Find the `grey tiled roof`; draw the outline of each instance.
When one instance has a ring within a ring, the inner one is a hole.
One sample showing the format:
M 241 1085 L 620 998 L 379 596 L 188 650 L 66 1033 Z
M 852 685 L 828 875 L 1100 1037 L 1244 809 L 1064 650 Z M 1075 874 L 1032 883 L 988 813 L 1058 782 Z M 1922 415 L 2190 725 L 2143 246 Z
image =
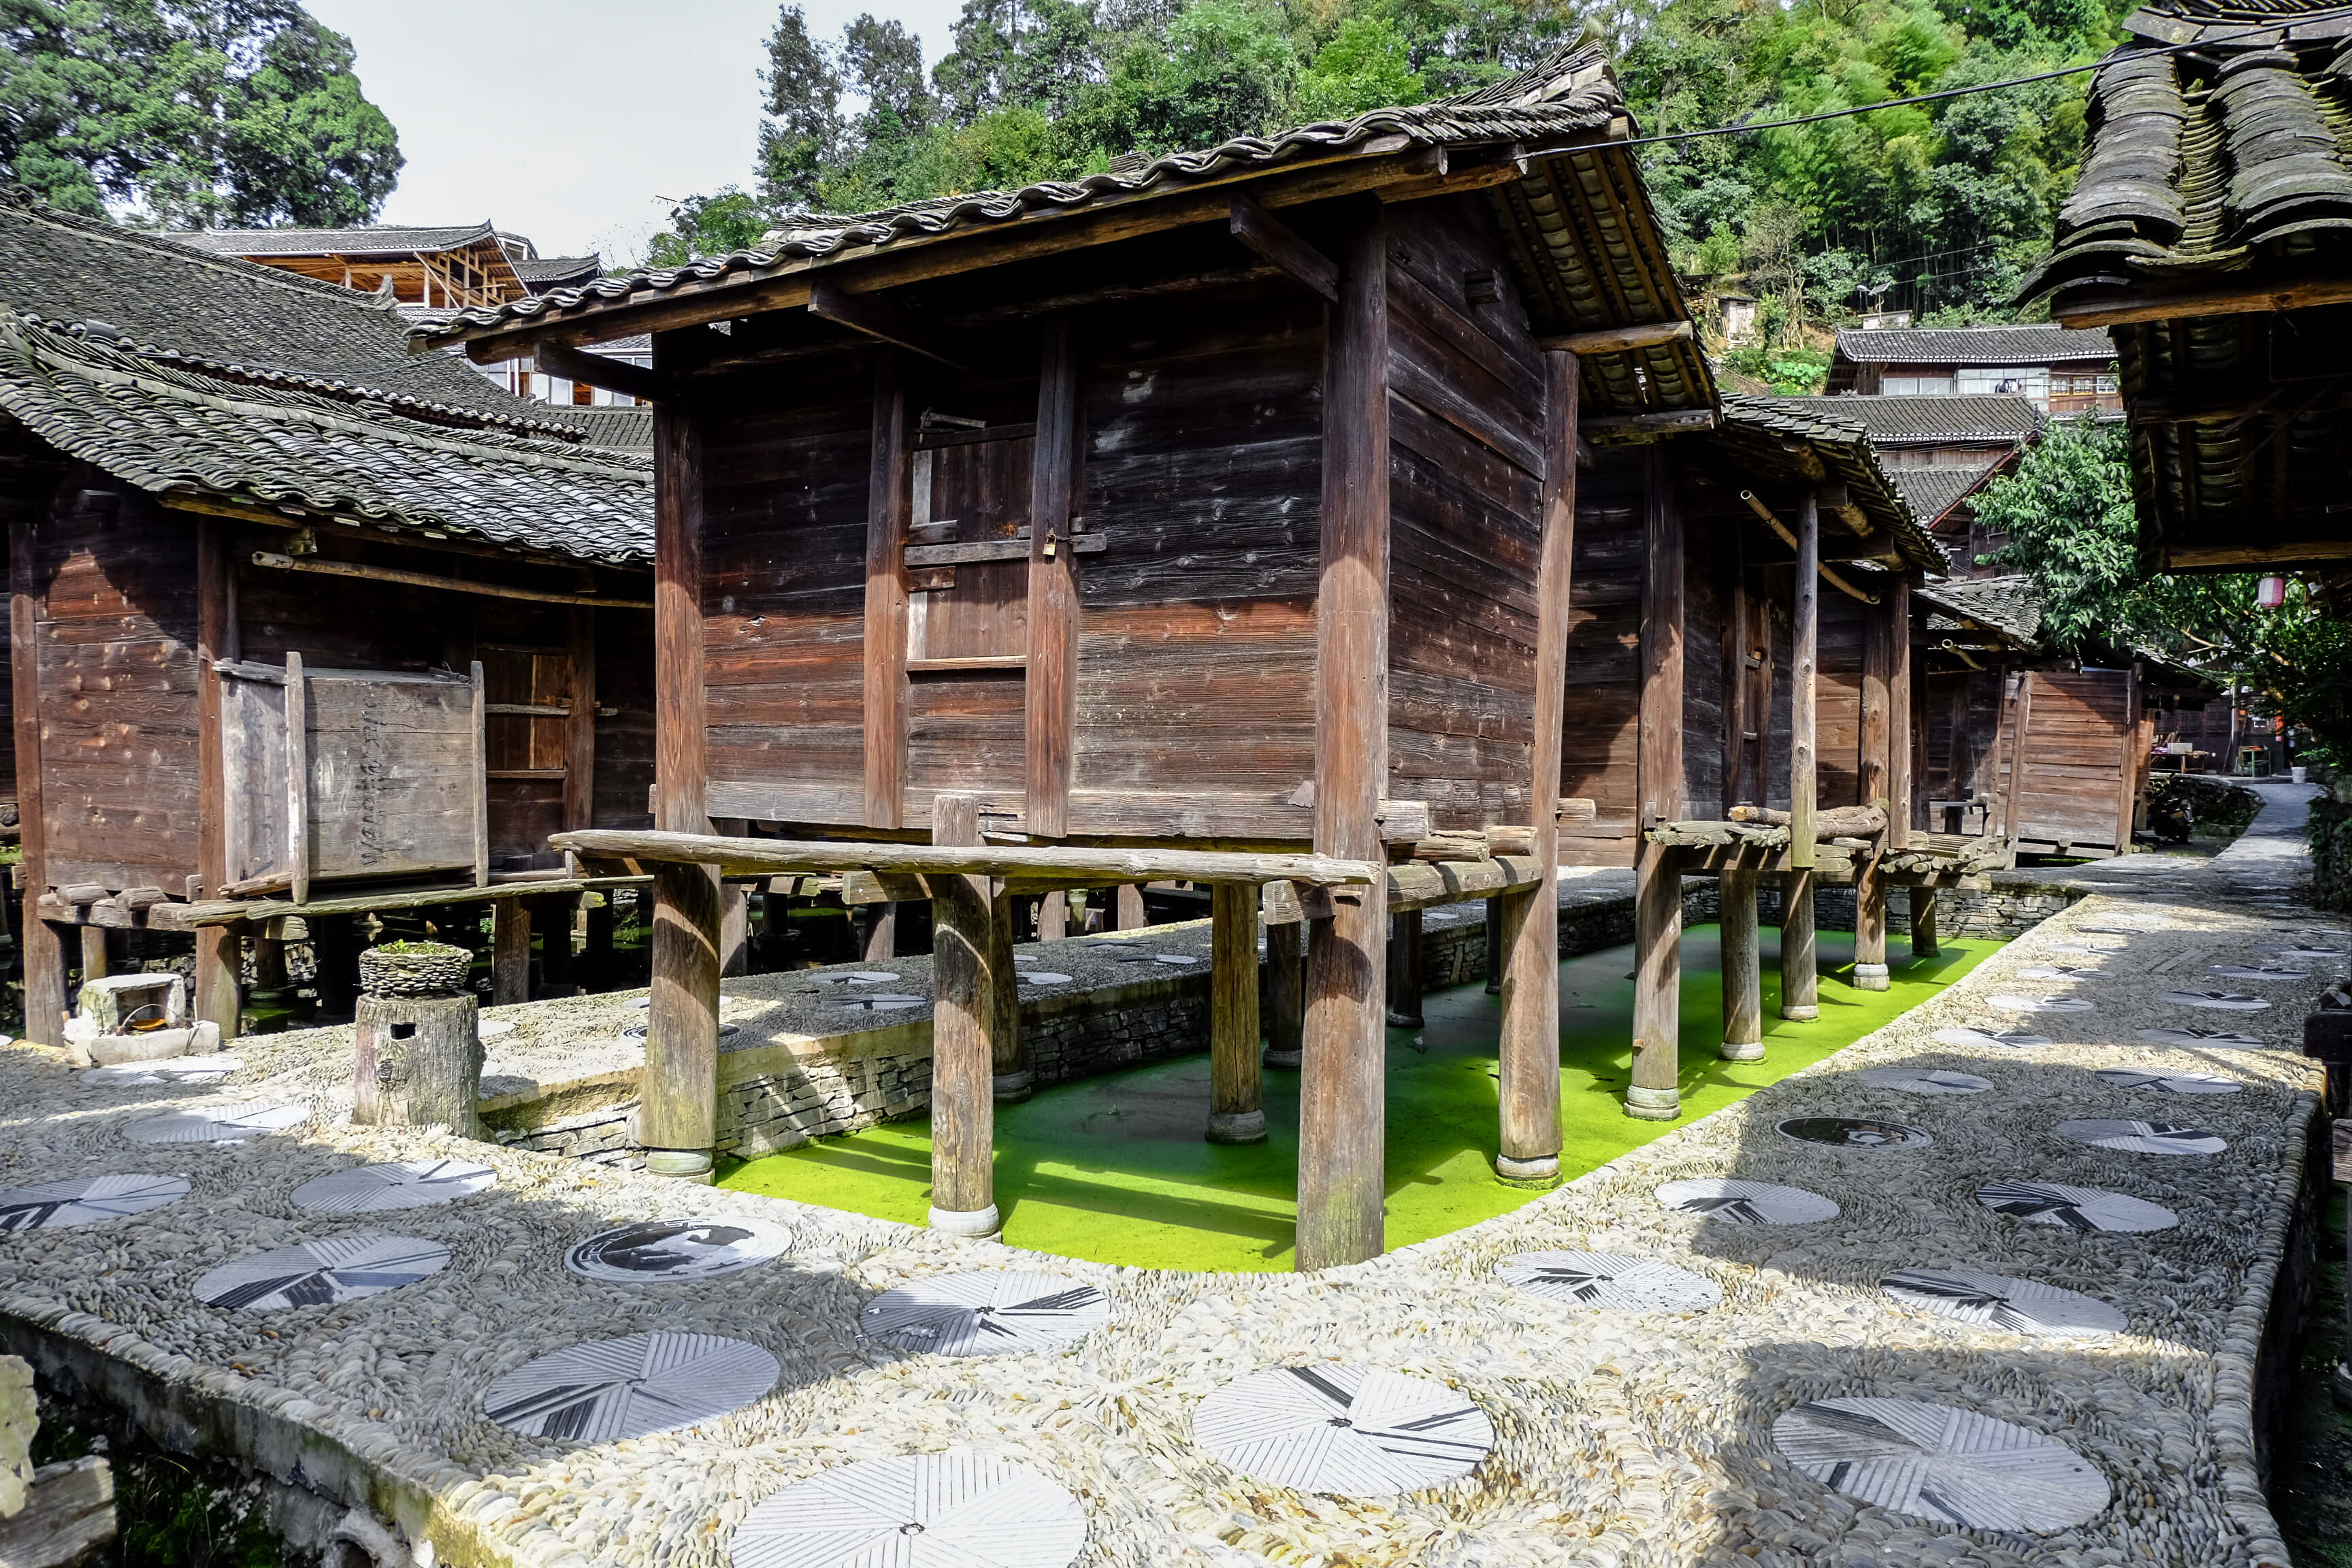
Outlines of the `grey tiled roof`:
M 1947 632 L 1969 629 L 1989 629 L 2021 646 L 2031 646 L 2038 640 L 2042 600 L 2027 575 L 2018 574 L 1997 577 L 1953 579 L 1916 588 L 1913 595 L 1930 609 L 1928 630 Z
M 1853 363 L 1974 365 L 2041 364 L 2113 357 L 2113 347 L 2105 331 L 2030 324 L 1948 329 L 1841 329 L 1837 335 L 1837 355 Z
M 1992 463 L 1975 468 L 1895 468 L 1889 474 L 1923 526 L 1931 530 L 1955 504 L 1979 486 L 1993 469 Z
M 406 323 L 389 302 L 278 268 L 198 251 L 163 236 L 69 215 L 35 203 L 0 199 L 0 307 L 56 321 L 104 321 L 133 343 L 213 363 L 262 368 L 477 411 L 488 416 L 547 423 L 598 435 L 618 426 L 578 416 L 593 412 L 533 403 L 509 395 L 453 355 L 410 353 Z M 626 445 L 650 446 L 650 424 L 640 418 L 641 434 Z
M 1833 478 L 1844 482 L 1874 527 L 1889 531 L 1908 565 L 1941 574 L 1949 564 L 1943 550 L 1927 534 L 1860 424 L 1833 418 L 1807 406 L 1834 401 L 1725 394 L 1722 398 L 1722 422 L 1707 438 L 1732 447 L 1746 465 L 1759 473 L 1796 477 L 1802 471 L 1792 467 L 1787 447 L 1790 438 L 1803 442 Z
M 1782 399 L 1838 419 L 1860 423 L 1881 446 L 1961 442 L 2013 443 L 2039 434 L 2043 418 L 2028 398 L 2001 395 L 1879 395 Z
M 1515 76 L 1475 91 L 1407 108 L 1391 108 L 1151 159 L 1121 158 L 1110 171 L 1076 179 L 927 200 L 857 215 L 801 215 L 763 238 L 761 247 L 660 271 L 642 271 L 462 312 L 459 327 L 419 338 L 442 343 L 471 332 L 582 318 L 688 291 L 711 300 L 715 319 L 732 289 L 868 257 L 875 249 L 989 232 L 1114 200 L 1181 193 L 1202 180 L 1275 173 L 1304 161 L 1388 155 L 1416 149 L 1527 148 L 1527 173 L 1486 191 L 1512 247 L 1535 330 L 1546 333 L 1681 320 L 1688 317 L 1630 149 L 1605 137 L 1627 110 L 1603 50 L 1581 42 Z M 1586 356 L 1585 401 L 1598 411 L 1633 413 L 1709 406 L 1715 388 L 1702 356 L 1687 342 Z
M 459 424 L 359 395 L 269 377 L 226 378 L 180 359 L 130 350 L 0 310 L 0 410 L 46 444 L 150 491 L 204 496 L 270 510 L 308 511 L 383 528 L 433 530 L 452 536 L 617 563 L 643 564 L 652 558 L 653 489 L 650 457 L 544 438 L 530 432 Z
M 2074 194 L 2060 211 L 2053 251 L 2028 279 L 2021 297 L 2053 293 L 2062 308 L 2072 289 L 2172 289 L 2228 273 L 2247 283 L 2261 276 L 2329 270 L 2329 245 L 2337 269 L 2352 234 L 2352 18 L 2337 0 L 2158 0 L 2126 19 L 2126 38 L 2102 64 L 2091 85 L 2090 143 Z M 2157 53 L 2167 45 L 2197 44 L 2179 53 Z
M 560 286 L 575 286 L 592 280 L 603 273 L 604 265 L 601 254 L 592 253 L 583 257 L 513 259 L 512 264 L 519 278 L 536 293 Z
M 282 228 L 168 231 L 164 237 L 212 254 L 224 256 L 393 255 L 448 250 L 499 237 L 488 222 L 460 226 L 373 226 L 345 228 Z

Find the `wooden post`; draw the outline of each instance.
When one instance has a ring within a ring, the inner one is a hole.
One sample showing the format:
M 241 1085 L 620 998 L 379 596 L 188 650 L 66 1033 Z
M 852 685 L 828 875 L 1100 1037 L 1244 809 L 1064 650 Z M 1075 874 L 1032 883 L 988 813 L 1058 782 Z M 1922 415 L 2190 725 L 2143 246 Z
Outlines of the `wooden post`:
M 278 928 L 274 924 L 260 929 L 252 944 L 252 963 L 255 995 L 282 993 L 287 984 L 283 939 L 269 933 Z
M 989 959 L 990 1029 L 993 1098 L 1002 1104 L 1026 1101 L 1032 1094 L 1032 1076 L 1026 1065 L 1024 1044 L 1021 1031 L 1017 971 L 1014 963 L 1013 899 L 999 881 L 992 900 Z
M 1490 898 L 1483 901 L 1484 931 L 1485 994 L 1494 995 L 1501 994 L 1506 949 L 1502 906 L 1499 899 Z
M 510 1005 L 530 1000 L 531 914 L 521 899 L 510 898 L 494 901 L 492 908 L 492 1005 Z
M 1386 858 L 1376 814 L 1387 776 L 1389 511 L 1390 495 L 1388 262 L 1384 211 L 1374 202 L 1356 200 L 1340 217 L 1339 298 L 1327 313 L 1323 390 L 1318 638 L 1316 848 L 1319 853 L 1377 862 Z M 1331 919 L 1309 921 L 1301 1097 L 1296 1267 L 1306 1271 L 1368 1259 L 1383 1251 L 1385 1099 L 1384 944 L 1386 889 L 1385 882 L 1334 890 Z
M 583 967 L 587 978 L 584 989 L 593 991 L 609 986 L 613 962 L 615 913 L 614 906 L 614 891 L 610 890 L 593 896 L 585 911 L 583 944 L 582 956 Z
M 648 1173 L 707 1183 L 711 1176 L 715 1134 L 722 904 L 717 868 L 663 863 L 655 868 L 646 1053 L 641 1081 L 639 1134 Z M 698 417 L 690 406 L 673 402 L 655 405 L 656 566 L 655 585 L 656 826 L 668 831 L 707 833 L 711 829 L 705 807 L 707 747 L 701 595 L 702 446 Z
M 1266 1046 L 1262 1064 L 1268 1068 L 1296 1070 L 1301 1068 L 1305 1000 L 1304 923 L 1295 922 L 1266 925 L 1268 996 Z
M 1735 534 L 1727 573 L 1720 651 L 1725 707 L 1721 801 L 1727 819 L 1731 806 L 1748 803 L 1746 771 L 1749 752 L 1748 738 L 1755 721 L 1748 710 L 1749 682 L 1748 675 L 1749 604 L 1738 539 Z
M 1907 638 L 1907 626 L 1894 623 L 1895 595 L 1883 594 L 1880 605 L 1864 617 L 1857 805 L 1885 801 L 1889 826 L 1904 807 L 1889 793 L 1894 773 L 1891 678 L 1895 637 Z M 1888 888 L 1881 863 L 1889 835 L 1878 837 L 1879 849 L 1859 857 L 1856 867 L 1856 922 L 1853 984 L 1857 990 L 1881 992 L 1890 988 L 1886 945 Z
M 1780 964 L 1782 979 L 1781 1017 L 1800 1021 L 1818 1018 L 1818 979 L 1815 953 L 1813 891 L 1818 799 L 1816 681 L 1819 630 L 1819 512 L 1817 497 L 1809 490 L 1800 505 L 1792 624 L 1790 870 L 1783 879 Z
M 1038 902 L 1037 934 L 1039 942 L 1059 941 L 1066 937 L 1069 908 L 1067 893 L 1057 890 L 1045 894 Z
M 417 1127 L 445 1124 L 458 1137 L 481 1137 L 478 1110 L 484 1051 L 479 1042 L 476 998 L 460 994 L 417 996 L 362 995 L 356 1005 L 354 1034 L 354 1102 L 352 1121 L 360 1125 Z
M 2021 765 L 2031 731 L 2032 670 L 2020 669 L 2011 679 L 2014 684 L 2010 707 L 2005 770 L 2000 774 L 2001 797 L 1998 804 L 2001 835 L 2009 846 L 2008 865 L 2015 865 L 2021 783 Z
M 1646 454 L 1643 499 L 1644 544 L 1637 765 L 1638 826 L 1643 829 L 1684 817 L 1685 538 L 1679 497 L 1664 444 L 1654 444 Z M 1632 1074 L 1624 1109 L 1627 1116 L 1660 1121 L 1678 1119 L 1680 956 L 1682 919 L 1680 857 L 1673 848 L 1637 838 L 1635 869 L 1635 964 Z
M 740 975 L 749 973 L 750 925 L 748 889 L 740 883 L 722 883 L 720 888 L 721 911 L 720 950 L 722 976 Z
M 1116 930 L 1124 931 L 1143 929 L 1150 924 L 1141 886 L 1135 884 L 1122 884 L 1118 887 L 1116 896 Z
M 1922 737 L 1915 726 L 1910 594 L 1913 574 L 1907 572 L 1895 575 L 1884 595 L 1889 638 L 1889 762 L 1887 782 L 1889 826 L 1884 843 L 1889 852 L 1909 847 L 1916 806 L 1914 795 L 1915 778 L 1921 768 L 1916 756 Z
M 2136 659 L 2127 667 L 2125 710 L 2121 727 L 2115 847 L 2118 855 L 2129 854 L 2133 847 L 2133 837 L 2142 768 L 2148 766 L 2148 750 L 2142 736 L 2143 705 L 2140 665 Z
M 1538 620 L 1529 784 L 1537 874 L 1534 888 L 1507 900 L 1488 900 L 1501 947 L 1502 999 L 1498 1049 L 1498 1174 L 1509 1181 L 1555 1181 L 1562 1142 L 1560 1121 L 1558 922 L 1558 799 L 1560 788 L 1576 497 L 1576 458 L 1580 368 L 1575 354 L 1553 351 L 1546 355 L 1545 472 L 1541 489 L 1536 590 Z
M 106 928 L 94 924 L 84 924 L 79 927 L 81 974 L 84 983 L 110 975 L 108 931 Z
M 202 515 L 197 520 L 197 665 L 199 693 L 197 749 L 198 807 L 197 872 L 205 896 L 216 898 L 228 879 L 226 839 L 226 783 L 221 729 L 221 678 L 215 668 L 215 659 L 237 658 L 241 650 L 233 647 L 235 563 L 227 520 Z M 237 942 L 228 927 L 201 927 L 194 935 L 194 1011 L 196 1018 L 215 1024 L 225 1043 L 237 1037 L 241 1010 Z M 29 773 L 22 725 L 27 710 L 19 688 L 17 764 L 20 781 L 37 773 L 39 752 L 35 745 Z M 37 796 L 30 803 L 20 800 L 26 865 L 31 866 Z M 20 672 L 37 668 L 31 642 L 19 642 L 17 662 Z
M 896 944 L 898 905 L 892 901 L 867 906 L 869 920 L 863 953 L 866 963 L 886 962 L 896 956 Z
M 552 997 L 575 994 L 573 941 L 582 895 L 572 894 L 536 901 L 531 919 L 541 937 L 541 994 Z
M 992 1027 L 992 895 L 988 878 L 943 874 L 927 879 L 932 894 L 934 1008 L 931 1109 L 933 1193 L 929 1217 L 932 1228 L 964 1236 L 989 1236 L 1001 1229 L 992 1184 L 993 1113 Z M 933 843 L 969 846 L 981 842 L 977 796 L 942 792 L 934 797 Z
M 315 988 L 321 1016 L 338 1018 L 353 1016 L 358 994 L 359 943 L 354 917 L 351 915 L 310 916 L 304 920 L 312 948 Z M 230 963 L 237 962 L 248 930 L 246 921 L 231 929 L 237 939 L 229 949 Z
M 1423 981 L 1422 973 L 1423 951 L 1422 911 L 1416 909 L 1391 914 L 1387 955 L 1387 988 L 1389 994 L 1386 1022 L 1390 1026 L 1417 1028 L 1424 1026 L 1422 1013 Z
M 1231 1144 L 1258 1143 L 1267 1138 L 1262 1092 L 1257 956 L 1259 889 L 1247 884 L 1218 884 L 1212 889 L 1212 1103 L 1204 1135 L 1210 1142 Z
M 597 682 L 594 610 L 575 606 L 568 612 L 569 711 L 564 721 L 564 770 L 562 821 L 568 831 L 593 826 Z
M 1720 877 L 1719 925 L 1721 946 L 1721 992 L 1724 1024 L 1720 1055 L 1724 1059 L 1737 1061 L 1760 1060 L 1765 1057 L 1760 1003 L 1760 956 L 1758 902 L 1759 872 L 1726 869 Z
M 912 504 L 910 448 L 901 367 L 897 351 L 885 345 L 877 353 L 871 430 L 864 631 L 864 787 L 866 826 L 892 830 L 902 827 L 908 703 L 906 672 L 908 595 L 903 559 Z
M 1908 889 L 1911 943 L 1913 959 L 1938 956 L 1940 952 L 1937 925 L 1937 889 L 1915 885 Z
M 1076 550 L 1072 531 L 1083 463 L 1080 426 L 1083 409 L 1078 356 L 1068 319 L 1050 320 L 1045 326 L 1033 460 L 1027 655 L 1024 696 L 1027 830 L 1048 838 L 1066 835 L 1071 779 L 1078 616 Z

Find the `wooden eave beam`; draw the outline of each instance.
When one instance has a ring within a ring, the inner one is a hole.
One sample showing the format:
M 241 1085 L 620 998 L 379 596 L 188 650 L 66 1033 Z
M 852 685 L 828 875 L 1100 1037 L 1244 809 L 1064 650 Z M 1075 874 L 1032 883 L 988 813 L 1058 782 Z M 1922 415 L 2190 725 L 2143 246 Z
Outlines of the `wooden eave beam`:
M 2164 294 L 2117 290 L 2085 291 L 2059 297 L 2053 304 L 2052 319 L 2063 328 L 2091 328 L 2229 315 L 2284 312 L 2352 300 L 2352 278 L 2339 274 L 2260 286 L 2248 282 L 2210 289 Z
M 1329 301 L 1337 303 L 1339 269 L 1336 264 L 1243 190 L 1233 194 L 1228 207 L 1228 228 L 1234 237 L 1298 284 Z
M 1640 323 L 1624 326 L 1538 338 L 1538 346 L 1546 350 L 1563 351 L 1583 355 L 1602 354 L 1693 341 L 1694 324 L 1686 319 L 1660 322 Z
M 821 279 L 812 282 L 806 310 L 812 314 L 868 337 L 904 349 L 957 369 L 969 369 L 929 328 L 910 320 L 900 302 L 878 294 L 854 294 L 834 279 Z
M 585 863 L 628 860 L 719 866 L 724 874 L 825 874 L 863 870 L 1018 878 L 1097 879 L 1103 881 L 1181 880 L 1260 884 L 1280 880 L 1321 887 L 1366 886 L 1386 874 L 1384 866 L 1318 855 L 1251 854 L 1156 848 L 1139 849 L 904 844 L 876 841 L 850 843 L 734 837 L 668 832 L 601 829 L 556 834 L 548 840 L 552 847 L 577 855 Z
M 542 372 L 653 403 L 669 401 L 676 394 L 668 378 L 656 371 L 563 344 L 549 342 L 536 346 L 536 364 Z
M 1579 431 L 1581 437 L 1607 438 L 1638 438 L 1714 429 L 1720 420 L 1717 411 L 1711 407 L 1623 415 L 1586 415 L 1580 417 Z
M 2248 544 L 2167 546 L 2161 551 L 2166 570 L 2215 570 L 2250 567 L 2294 566 L 2310 563 L 2352 560 L 2352 538 L 2310 540 L 2294 543 L 2266 545 Z
M 519 357 L 544 341 L 577 344 L 806 306 L 816 277 L 830 276 L 849 292 L 862 294 L 1213 221 L 1229 221 L 1232 189 L 1246 184 L 1254 199 L 1269 209 L 1356 193 L 1443 188 L 1452 176 L 1444 149 L 1410 146 L 1402 135 L 1379 138 L 1349 153 L 1269 168 L 1248 168 L 1061 210 L 1034 214 L 983 229 L 962 228 L 935 237 L 898 239 L 831 256 L 793 260 L 753 281 L 733 275 L 684 283 L 640 303 L 550 311 L 523 323 L 467 329 L 439 338 L 436 346 L 462 342 L 470 359 L 485 364 Z M 1546 149 L 1541 156 L 1603 144 L 1610 138 L 1597 133 Z M 1497 183 L 1516 176 L 1507 163 L 1488 172 Z

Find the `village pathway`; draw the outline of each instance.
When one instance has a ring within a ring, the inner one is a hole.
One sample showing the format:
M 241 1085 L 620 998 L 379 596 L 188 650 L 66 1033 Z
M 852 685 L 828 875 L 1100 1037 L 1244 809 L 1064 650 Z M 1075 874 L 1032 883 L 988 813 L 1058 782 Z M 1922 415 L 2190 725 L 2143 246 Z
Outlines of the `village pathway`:
M 0 1054 L 1 1328 L 25 1354 L 138 1374 L 314 1487 L 376 1508 L 445 1562 L 809 1568 L 854 1563 L 1508 1565 L 2284 1564 L 2257 1478 L 2250 1401 L 2262 1326 L 2298 1215 L 2317 1076 L 2295 1051 L 2300 1013 L 2346 960 L 2344 925 L 2302 905 L 2289 797 L 2273 801 L 2240 855 L 2144 868 L 2027 934 L 1929 1003 L 1834 1057 L 1504 1217 L 1360 1265 L 1309 1277 L 1177 1274 L 1067 1261 L 827 1211 L 417 1133 L 355 1129 L 306 1102 L 275 1111 L 238 1083 L 88 1083 L 30 1047 Z

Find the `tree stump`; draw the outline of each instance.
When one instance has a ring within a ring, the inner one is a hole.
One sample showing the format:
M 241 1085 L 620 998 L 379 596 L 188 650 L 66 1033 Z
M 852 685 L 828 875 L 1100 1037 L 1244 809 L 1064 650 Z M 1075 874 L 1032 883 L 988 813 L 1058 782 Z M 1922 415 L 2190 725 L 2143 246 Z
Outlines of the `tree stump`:
M 354 1122 L 384 1127 L 445 1125 L 460 1137 L 480 1137 L 478 1105 L 484 1053 L 478 1039 L 477 1000 L 464 987 L 471 956 L 463 950 L 435 943 L 401 943 L 365 952 L 359 961 L 363 992 L 357 1003 L 354 1038 Z

